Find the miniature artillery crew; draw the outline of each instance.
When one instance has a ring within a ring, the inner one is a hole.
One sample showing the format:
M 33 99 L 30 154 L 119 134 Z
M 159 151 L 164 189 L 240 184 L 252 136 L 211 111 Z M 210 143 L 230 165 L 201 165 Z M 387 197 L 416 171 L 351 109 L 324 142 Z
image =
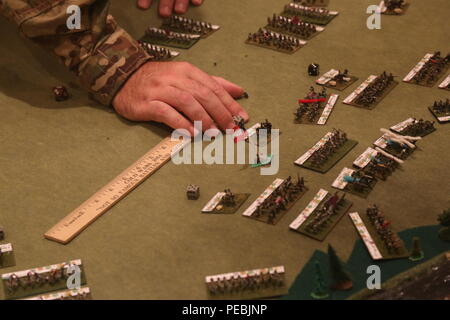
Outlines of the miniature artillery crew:
M 431 108 L 433 112 L 439 116 L 445 116 L 450 114 L 450 100 L 448 99 L 446 99 L 446 101 L 441 100 L 439 101 L 435 101 L 432 106 Z
M 322 8 L 305 7 L 294 3 L 290 3 L 286 5 L 285 4 L 284 10 L 286 13 L 291 14 L 297 16 L 304 16 L 310 18 L 318 19 L 323 20 L 329 17 L 329 10 Z
M 340 197 L 337 191 L 335 194 L 328 199 L 323 205 L 320 209 L 316 209 L 314 217 L 310 219 L 306 226 L 306 230 L 311 233 L 315 234 L 319 233 L 322 229 L 326 227 L 330 221 L 330 218 L 336 214 L 338 206 L 341 204 L 345 197 L 345 193 Z
M 146 42 L 141 41 L 137 41 L 141 46 L 149 55 L 151 60 L 154 61 L 161 61 L 170 60 L 173 56 L 171 50 L 151 44 Z
M 390 72 L 389 76 L 385 71 L 372 82 L 359 94 L 355 100 L 355 103 L 367 107 L 376 102 L 376 101 L 383 93 L 385 89 L 389 87 L 394 80 L 394 76 Z
M 297 17 L 290 19 L 290 18 L 273 14 L 272 18 L 268 17 L 268 26 L 273 28 L 282 32 L 288 32 L 304 39 L 307 39 L 317 32 L 315 25 L 308 23 L 304 22 Z
M 309 122 L 313 122 L 317 120 L 320 116 L 325 104 L 324 101 L 318 101 L 316 102 L 299 102 L 299 106 L 294 114 L 295 116 L 295 120 L 299 122 L 305 117 Z M 327 92 L 325 87 L 322 87 L 321 92 L 315 92 L 314 87 L 310 87 L 310 91 L 305 98 L 305 100 L 312 100 L 327 99 Z
M 247 41 L 254 43 L 288 51 L 294 51 L 302 45 L 301 41 L 297 38 L 273 32 L 261 28 L 255 33 L 249 33 Z
M 426 84 L 431 85 L 437 80 L 441 73 L 446 67 L 450 62 L 450 53 L 445 57 L 441 57 L 440 51 L 436 51 L 433 55 L 423 66 L 412 79 L 413 82 L 417 84 L 422 83 Z
M 398 235 L 393 232 L 390 228 L 390 222 L 386 219 L 384 215 L 375 204 L 371 207 L 367 208 L 366 213 L 372 225 L 390 253 L 398 253 L 402 247 L 402 242 L 398 236 Z
M 298 176 L 295 184 L 292 180 L 290 175 L 282 184 L 275 189 L 269 197 L 265 199 L 265 201 L 259 204 L 254 213 L 255 217 L 259 217 L 263 215 L 267 215 L 267 223 L 274 223 L 277 215 L 281 210 L 286 210 L 289 203 L 295 200 L 295 196 L 301 192 L 305 189 L 304 181 L 303 177 Z
M 236 273 L 228 278 L 225 276 L 219 276 L 212 278 L 212 282 L 207 282 L 207 288 L 210 294 L 214 295 L 219 294 L 224 294 L 237 293 L 245 291 L 254 291 L 254 290 L 280 287 L 284 285 L 284 273 L 280 273 L 275 269 L 265 272 L 254 272 Z
M 199 21 L 176 15 L 172 15 L 172 16 L 164 20 L 162 26 L 163 29 L 173 29 L 185 33 L 194 34 L 198 34 L 203 36 L 207 34 L 213 30 L 212 24 L 205 22 Z
M 162 41 L 173 41 L 177 43 L 184 44 L 189 44 L 192 39 L 190 35 L 179 33 L 169 31 L 152 27 L 148 27 L 146 31 L 146 35 L 150 37 L 152 37 Z
M 370 162 L 366 166 L 364 169 L 364 172 L 371 176 L 377 177 L 382 180 L 386 180 L 387 177 L 392 174 L 392 172 L 400 165 L 396 161 L 386 156 L 379 152 L 376 156 L 372 157 Z
M 223 197 L 222 198 L 220 203 L 224 205 L 225 206 L 234 206 L 236 203 L 235 199 L 235 195 L 232 193 L 230 189 L 225 189 L 224 192 L 225 193 Z
M 355 190 L 359 192 L 363 192 L 372 188 L 371 184 L 374 180 L 375 182 L 375 177 L 372 176 L 365 173 L 365 172 L 361 170 L 357 170 L 353 172 L 351 176 L 344 176 L 344 181 L 351 185 Z
M 323 165 L 329 158 L 333 154 L 348 140 L 346 133 L 342 131 L 337 129 L 333 129 L 330 136 L 326 142 L 318 149 L 311 155 L 310 159 L 312 166 L 319 167 Z
M 48 272 L 43 273 L 39 273 L 35 271 L 31 270 L 24 276 L 20 277 L 14 273 L 10 275 L 9 279 L 3 280 L 9 292 L 15 292 L 19 287 L 26 288 L 33 288 L 37 286 L 41 286 L 45 284 L 54 285 L 58 282 L 62 280 L 66 280 L 70 276 L 68 263 L 63 265 Z
M 414 119 L 412 123 L 411 123 L 401 131 L 401 134 L 411 136 L 417 137 L 418 136 L 422 136 L 428 132 L 432 130 L 434 130 L 434 121 L 430 121 L 421 119 L 418 120 Z

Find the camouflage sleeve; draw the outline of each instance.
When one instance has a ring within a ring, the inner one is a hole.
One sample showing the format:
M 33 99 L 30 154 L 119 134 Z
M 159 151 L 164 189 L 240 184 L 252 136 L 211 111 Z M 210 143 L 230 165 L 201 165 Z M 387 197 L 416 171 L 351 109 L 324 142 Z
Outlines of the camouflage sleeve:
M 94 99 L 108 106 L 118 91 L 130 75 L 149 59 L 148 55 L 130 35 L 117 25 L 112 16 L 108 14 L 109 0 L 0 0 L 0 12 L 19 27 L 21 33 L 28 38 L 55 54 L 62 62 L 66 66 L 78 76 L 83 87 L 91 93 Z M 80 29 L 69 30 L 66 23 L 72 12 L 67 13 L 67 8 L 71 5 L 78 5 L 81 10 Z

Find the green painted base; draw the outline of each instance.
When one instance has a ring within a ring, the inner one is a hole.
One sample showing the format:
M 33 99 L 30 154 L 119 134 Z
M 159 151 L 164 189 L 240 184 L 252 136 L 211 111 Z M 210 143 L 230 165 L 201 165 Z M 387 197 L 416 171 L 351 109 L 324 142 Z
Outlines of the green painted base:
M 423 260 L 425 256 L 424 257 L 424 253 L 422 250 L 419 255 L 414 256 L 410 256 L 409 259 L 410 260 L 415 262 L 418 261 Z
M 234 293 L 216 294 L 212 294 L 208 293 L 209 299 L 212 300 L 248 300 L 268 298 L 272 298 L 279 297 L 285 295 L 288 291 L 288 287 L 285 285 L 281 285 L 283 286 L 275 287 L 259 288 L 250 290 L 233 292 Z
M 377 182 L 377 179 L 375 179 L 370 183 L 370 187 L 368 188 L 359 189 L 354 187 L 354 185 L 350 183 L 345 187 L 344 191 L 349 193 L 353 194 L 362 198 L 367 198 L 367 197 L 373 189 L 375 186 Z
M 327 195 L 318 207 L 311 214 L 306 221 L 304 221 L 302 225 L 295 231 L 308 236 L 319 241 L 323 241 L 339 221 L 348 211 L 351 207 L 353 203 L 351 201 L 344 199 L 340 202 L 339 202 L 335 211 L 335 214 L 328 219 L 324 227 L 319 232 L 315 233 L 311 232 L 307 227 L 309 221 L 316 217 L 318 211 L 322 208 L 324 203 L 333 195 L 328 194 Z
M 212 29 L 210 30 L 206 33 L 195 32 L 191 31 L 181 28 L 176 28 L 165 26 L 164 24 L 159 28 L 161 29 L 179 33 L 200 35 L 199 36 L 203 39 L 206 38 L 218 30 Z
M 322 173 L 326 173 L 328 171 L 335 165 L 349 152 L 358 144 L 358 142 L 354 140 L 349 139 L 329 157 L 326 162 L 322 164 L 318 167 L 313 165 L 311 160 L 309 159 L 304 163 L 300 166 L 314 171 Z
M 6 253 L 0 256 L 0 269 L 5 268 L 16 266 L 15 255 L 13 250 L 12 252 Z
M 306 37 L 300 34 L 290 32 L 283 28 L 266 25 L 264 28 L 265 29 L 269 30 L 286 35 L 297 38 L 303 40 L 309 40 L 313 38 L 322 32 L 324 31 L 317 31 L 313 33 L 308 37 Z
M 313 297 L 315 299 L 325 299 L 329 297 L 330 296 L 329 294 L 325 292 L 321 293 L 320 292 L 318 293 L 313 292 L 312 294 L 311 292 L 311 297 Z
M 189 49 L 191 47 L 196 43 L 197 43 L 200 38 L 195 39 L 191 39 L 187 42 L 180 42 L 173 40 L 163 40 L 145 35 L 140 40 L 140 41 L 149 43 L 154 45 L 158 45 L 177 48 L 185 49 Z
M 252 164 L 251 167 L 254 168 L 255 168 L 267 165 L 271 163 L 273 157 L 274 156 L 270 155 L 265 159 L 260 162 L 261 163 Z

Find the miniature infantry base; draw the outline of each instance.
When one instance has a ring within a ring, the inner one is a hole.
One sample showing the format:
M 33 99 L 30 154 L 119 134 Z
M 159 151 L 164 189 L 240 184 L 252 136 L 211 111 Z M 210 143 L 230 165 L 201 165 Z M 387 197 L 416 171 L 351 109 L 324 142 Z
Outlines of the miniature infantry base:
M 144 37 L 141 38 L 140 41 L 148 43 L 155 45 L 159 45 L 178 48 L 187 49 L 193 46 L 201 37 L 198 35 L 187 34 L 174 32 L 152 27 L 148 27 L 146 31 Z
M 313 24 L 307 23 L 301 20 L 296 17 L 291 18 L 274 14 L 273 16 L 268 18 L 267 24 L 265 29 L 270 30 L 281 33 L 291 36 L 296 37 L 303 40 L 309 40 L 324 30 L 324 27 L 318 26 Z
M 294 114 L 295 118 L 294 122 L 300 124 L 310 124 L 325 125 L 338 99 L 339 95 L 335 94 L 327 95 L 325 87 L 321 92 L 315 92 L 314 87 L 311 87 L 309 92 L 304 99 L 300 99 L 298 108 Z
M 374 206 L 367 208 L 365 215 L 360 215 L 356 212 L 349 215 L 368 250 L 373 260 L 382 260 L 404 258 L 409 257 L 409 252 L 405 247 L 403 242 L 399 237 L 392 229 L 390 223 L 376 205 L 372 205 Z
M 292 2 L 299 3 L 304 6 L 315 7 L 325 7 L 329 5 L 329 1 L 331 0 L 292 0 L 294 1 Z
M 301 198 L 308 189 L 304 184 L 304 179 L 298 176 L 296 181 L 294 182 L 290 176 L 286 179 L 276 179 L 244 212 L 243 216 L 251 218 L 260 221 L 275 225 L 282 217 L 293 205 L 297 200 Z
M 418 120 L 414 118 L 408 118 L 408 119 L 398 124 L 393 126 L 390 129 L 394 132 L 406 136 L 423 137 L 435 131 L 436 130 L 434 126 L 434 120 L 433 122 L 426 120 L 420 119 Z
M 442 57 L 440 52 L 438 51 L 433 54 L 429 53 L 425 55 L 423 59 L 413 68 L 403 80 L 405 82 L 419 85 L 423 86 L 432 87 L 435 85 L 442 75 L 446 73 L 450 66 L 450 52 L 446 57 Z
M 295 52 L 306 44 L 306 41 L 301 40 L 297 38 L 272 31 L 266 29 L 260 28 L 257 32 L 249 34 L 245 43 L 255 45 L 266 48 L 285 53 L 291 54 Z
M 23 300 L 91 300 L 92 296 L 91 291 L 89 287 L 82 287 L 78 289 L 68 290 L 64 290 L 35 296 L 22 299 Z
M 359 143 L 357 141 L 348 139 L 345 133 L 339 130 L 333 129 L 333 131 L 329 132 L 310 149 L 298 159 L 294 162 L 295 164 L 308 169 L 319 172 L 324 173 L 329 170 L 352 149 Z
M 348 70 L 346 68 L 343 73 L 335 69 L 331 69 L 320 77 L 320 78 L 316 80 L 316 84 L 341 91 L 345 89 L 358 80 L 358 78 L 354 76 L 348 74 Z
M 400 143 L 392 139 L 389 134 L 384 134 L 378 139 L 374 142 L 374 145 L 394 156 L 399 159 L 404 160 L 406 159 L 414 152 L 415 148 L 412 148 L 406 144 Z
M 361 169 L 366 175 L 374 177 L 381 180 L 386 180 L 399 166 L 403 161 L 376 147 L 376 149 L 369 147 L 353 162 L 353 166 L 358 169 Z
M 444 80 L 442 83 L 440 83 L 438 87 L 441 89 L 448 90 L 450 91 L 450 75 L 448 75 Z
M 172 15 L 171 17 L 164 19 L 162 24 L 161 29 L 182 33 L 199 35 L 201 38 L 205 38 L 221 28 L 217 25 L 213 25 L 209 23 L 180 16 Z
M 234 214 L 248 198 L 250 195 L 250 193 L 236 194 L 232 193 L 230 189 L 227 189 L 223 192 L 218 192 L 205 206 L 202 210 L 202 213 L 221 214 Z
M 325 25 L 335 18 L 339 13 L 336 11 L 331 11 L 324 8 L 318 8 L 303 6 L 299 4 L 295 3 L 290 3 L 284 6 L 284 10 L 280 15 L 291 17 L 298 17 L 304 21 L 304 22 L 321 25 Z
M 450 100 L 448 99 L 445 101 L 435 101 L 432 106 L 428 108 L 433 115 L 435 116 L 439 123 L 446 123 L 450 122 Z
M 278 266 L 267 268 L 236 272 L 231 273 L 208 276 L 205 279 L 206 285 L 210 299 L 222 299 L 226 300 L 233 299 L 254 299 L 267 298 L 279 296 L 287 293 L 287 288 L 285 284 L 285 270 L 284 266 Z
M 403 0 L 382 0 L 379 5 L 380 10 L 382 14 L 389 15 L 403 15 L 409 7 L 410 4 Z
M 14 299 L 37 295 L 48 292 L 67 288 L 67 280 L 70 275 L 69 268 L 71 265 L 75 265 L 79 267 L 81 272 L 81 285 L 85 284 L 86 282 L 85 274 L 81 260 L 74 260 L 64 263 L 58 264 L 4 274 L 1 277 L 3 285 L 5 298 L 8 299 Z
M 290 225 L 290 229 L 299 232 L 317 240 L 323 241 L 329 233 L 350 208 L 353 203 L 345 198 L 345 192 L 341 195 L 336 192 L 334 195 L 323 189 L 320 189 L 313 199 L 294 221 Z
M 346 104 L 363 108 L 367 109 L 371 109 L 375 108 L 378 103 L 394 88 L 399 84 L 394 79 L 393 75 L 383 72 L 380 76 L 372 75 L 367 78 L 357 89 L 346 98 L 344 99 L 343 103 Z

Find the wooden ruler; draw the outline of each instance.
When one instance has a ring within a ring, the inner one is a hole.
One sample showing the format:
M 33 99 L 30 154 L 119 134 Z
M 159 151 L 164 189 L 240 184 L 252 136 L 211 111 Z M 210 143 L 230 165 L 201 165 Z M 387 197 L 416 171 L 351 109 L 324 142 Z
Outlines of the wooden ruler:
M 191 141 L 189 140 L 182 141 L 178 140 L 172 141 L 171 137 L 167 137 L 110 182 L 102 188 L 43 235 L 45 238 L 51 240 L 64 244 L 68 243 L 104 213 L 129 193 L 147 178 L 165 164 L 171 157 L 171 155 L 176 153 Z

